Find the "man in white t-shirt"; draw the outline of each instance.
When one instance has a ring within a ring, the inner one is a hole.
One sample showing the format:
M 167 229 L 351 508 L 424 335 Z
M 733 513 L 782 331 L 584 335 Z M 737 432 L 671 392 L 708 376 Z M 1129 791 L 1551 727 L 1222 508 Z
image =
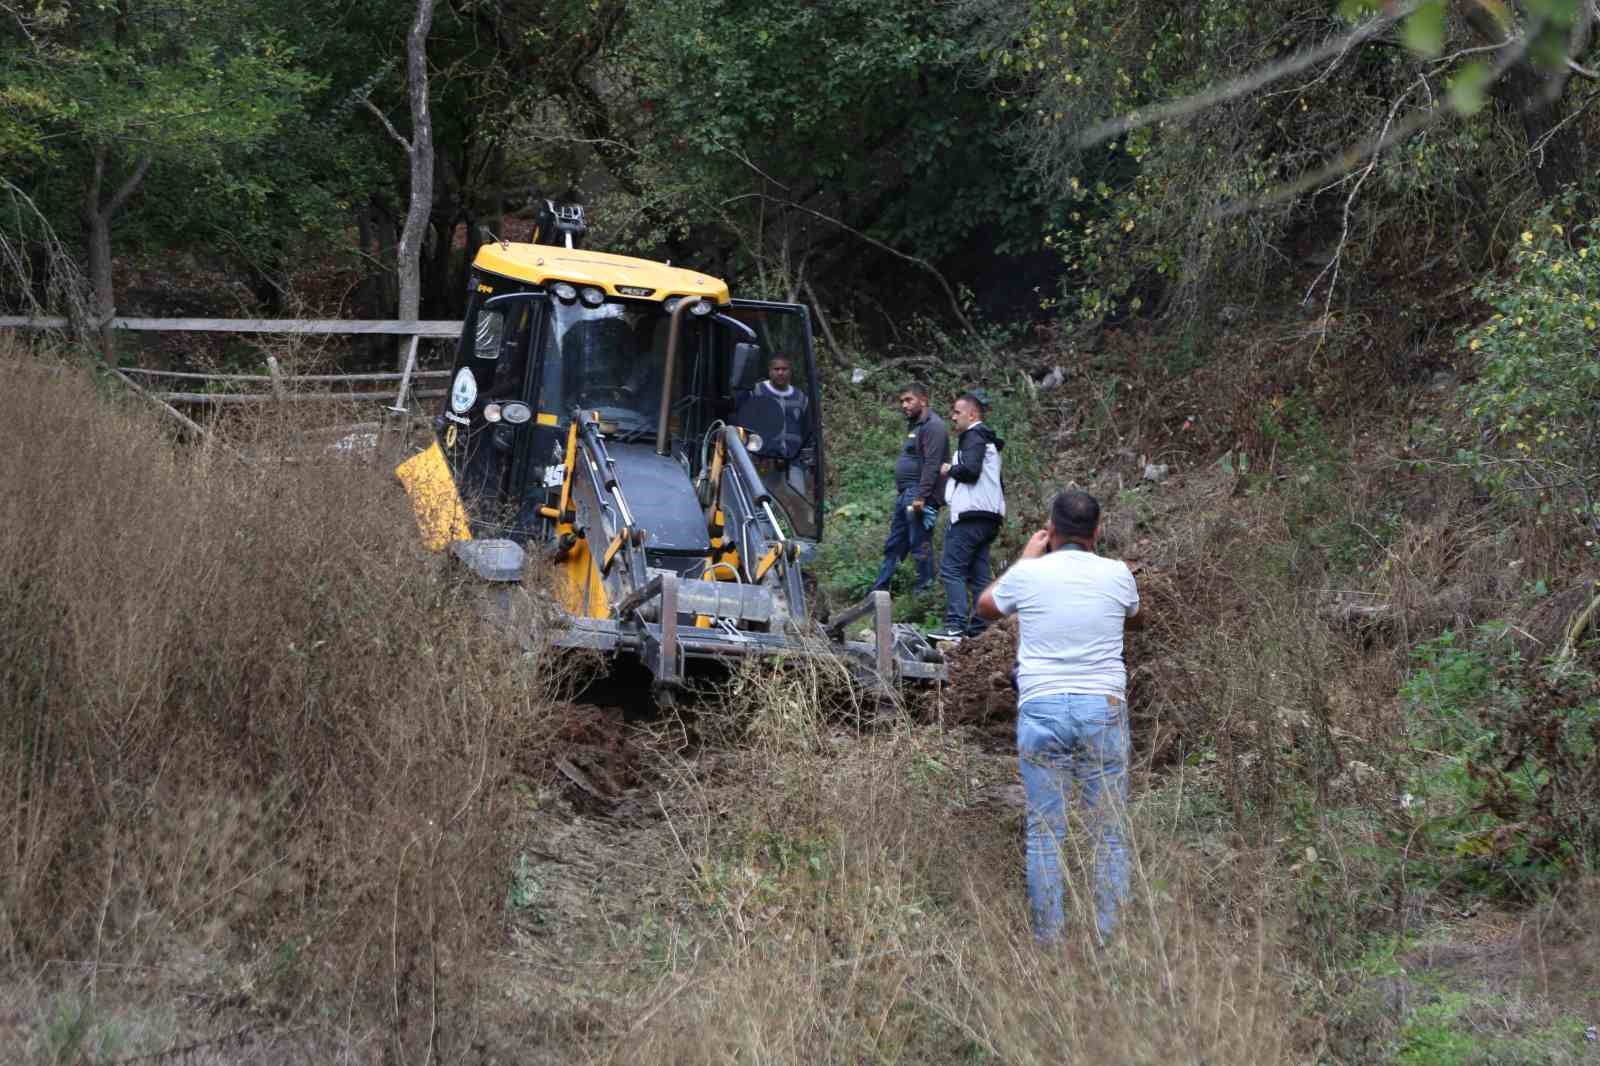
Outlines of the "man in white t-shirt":
M 1135 580 L 1125 563 L 1096 556 L 1100 507 L 1087 492 L 1068 490 L 1054 498 L 1047 528 L 1033 533 L 1018 562 L 982 593 L 976 611 L 989 620 L 1016 613 L 1019 617 L 1018 682 L 1018 749 L 1027 805 L 1027 882 L 1034 934 L 1043 943 L 1059 942 L 1064 926 L 1061 850 L 1065 840 L 1068 797 L 1076 784 L 1095 828 L 1096 917 L 1101 942 L 1112 933 L 1129 886 L 1129 865 L 1124 825 L 1129 757 L 1129 742 L 1123 654 L 1124 627 L 1145 624 Z

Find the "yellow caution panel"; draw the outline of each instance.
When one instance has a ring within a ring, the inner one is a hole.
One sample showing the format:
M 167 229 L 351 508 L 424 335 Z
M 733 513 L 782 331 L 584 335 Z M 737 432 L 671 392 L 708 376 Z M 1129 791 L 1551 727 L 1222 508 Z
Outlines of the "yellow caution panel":
M 402 462 L 395 471 L 412 502 L 424 544 L 431 550 L 442 550 L 454 541 L 471 539 L 468 518 L 440 445 L 435 441 L 428 449 Z

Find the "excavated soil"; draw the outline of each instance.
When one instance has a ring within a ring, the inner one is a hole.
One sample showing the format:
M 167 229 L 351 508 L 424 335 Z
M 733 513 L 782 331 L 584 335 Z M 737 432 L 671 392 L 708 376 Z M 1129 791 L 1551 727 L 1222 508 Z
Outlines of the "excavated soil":
M 1016 620 L 1008 619 L 992 627 L 979 637 L 966 639 L 955 645 L 944 645 L 949 677 L 945 693 L 945 720 L 948 725 L 966 725 L 987 741 L 1003 745 L 1011 743 L 1014 737 L 1015 695 L 1011 680 L 1017 645 Z

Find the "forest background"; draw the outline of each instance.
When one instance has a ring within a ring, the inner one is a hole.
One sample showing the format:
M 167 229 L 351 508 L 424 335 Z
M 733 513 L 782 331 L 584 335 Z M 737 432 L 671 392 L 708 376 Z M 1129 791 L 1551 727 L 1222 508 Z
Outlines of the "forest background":
M 737 294 L 807 301 L 827 329 L 820 362 L 834 467 L 822 596 L 856 596 L 874 571 L 901 379 L 988 390 L 1010 449 L 1016 542 L 1057 485 L 1076 480 L 1108 501 L 1108 548 L 1136 566 L 1158 627 L 1132 646 L 1139 899 L 1115 950 L 1042 957 L 1024 935 L 1001 639 L 962 651 L 952 692 L 878 715 L 817 670 L 744 677 L 692 722 L 595 723 L 566 660 L 524 661 L 455 610 L 449 575 L 419 557 L 388 479 L 359 464 L 249 472 L 185 443 L 106 387 L 100 360 L 179 369 L 388 367 L 392 347 L 6 339 L 4 417 L 17 442 L 54 442 L 0 474 L 5 861 L 0 864 L 0 1045 L 38 1061 L 125 1061 L 180 1052 L 226 1061 L 988 1061 L 1581 1062 L 1596 1058 L 1600 714 L 1591 631 L 1597 596 L 1600 253 L 1594 253 L 1595 8 L 1580 0 L 1151 4 L 1082 0 L 803 3 L 439 2 L 426 39 L 435 166 L 421 255 L 421 317 L 459 317 L 472 255 L 484 239 L 523 237 L 537 197 L 584 202 L 593 246 L 673 260 L 727 278 Z M 0 1 L 0 296 L 6 313 L 392 318 L 400 304 L 395 268 L 411 188 L 405 46 L 416 3 Z M 559 766 L 576 746 L 592 753 L 587 790 Z M 290 433 L 268 417 L 235 433 Z M 939 608 L 902 596 L 904 618 Z

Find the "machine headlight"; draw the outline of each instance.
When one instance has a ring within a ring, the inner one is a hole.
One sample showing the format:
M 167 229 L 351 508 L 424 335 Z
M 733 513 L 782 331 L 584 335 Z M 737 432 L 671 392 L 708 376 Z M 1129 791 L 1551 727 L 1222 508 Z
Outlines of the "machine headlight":
M 758 433 L 751 432 L 747 434 L 746 443 L 747 450 L 754 452 L 759 451 L 764 443 L 762 438 Z
M 565 282 L 556 282 L 551 288 L 555 295 L 564 302 L 572 302 L 577 298 L 578 294 L 577 289 L 569 283 Z
M 582 302 L 587 306 L 592 307 L 598 307 L 604 302 L 604 292 L 597 287 L 584 287 L 581 291 Z
M 478 390 L 474 374 L 469 367 L 461 367 L 453 380 L 450 396 L 451 408 L 458 415 L 466 413 L 476 401 Z
M 506 403 L 501 407 L 501 416 L 505 422 L 515 425 L 525 424 L 532 418 L 532 409 L 525 403 L 515 401 Z
M 704 316 L 709 314 L 714 310 L 713 306 L 708 300 L 698 299 L 689 308 L 690 313 L 696 316 Z M 665 300 L 662 305 L 664 310 L 669 314 L 675 312 L 685 298 L 676 296 Z
M 498 403 L 490 403 L 485 405 L 482 413 L 485 420 L 492 423 L 500 421 L 502 414 L 502 406 Z

